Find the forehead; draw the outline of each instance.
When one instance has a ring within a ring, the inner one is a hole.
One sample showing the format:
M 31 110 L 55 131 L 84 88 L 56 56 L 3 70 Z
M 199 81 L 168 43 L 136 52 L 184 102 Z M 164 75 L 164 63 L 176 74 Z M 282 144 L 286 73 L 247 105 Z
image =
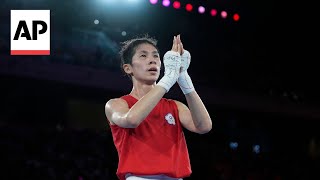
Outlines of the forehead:
M 152 45 L 148 43 L 144 43 L 139 45 L 138 46 L 136 50 L 137 54 L 139 52 L 152 52 L 150 53 L 157 52 L 158 54 L 157 48 Z

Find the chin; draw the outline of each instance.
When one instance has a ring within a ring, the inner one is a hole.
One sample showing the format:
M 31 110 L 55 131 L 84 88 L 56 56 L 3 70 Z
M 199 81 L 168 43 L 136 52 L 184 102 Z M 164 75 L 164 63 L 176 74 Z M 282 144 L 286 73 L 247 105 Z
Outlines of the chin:
M 145 81 L 146 83 L 146 84 L 150 85 L 154 85 L 158 79 L 159 78 L 151 78 Z

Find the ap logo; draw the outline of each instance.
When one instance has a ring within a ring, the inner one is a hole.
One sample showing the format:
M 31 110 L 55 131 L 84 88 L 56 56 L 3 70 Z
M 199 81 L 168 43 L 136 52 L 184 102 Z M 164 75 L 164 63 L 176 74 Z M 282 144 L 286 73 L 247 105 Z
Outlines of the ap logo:
M 50 10 L 11 10 L 11 55 L 50 55 Z

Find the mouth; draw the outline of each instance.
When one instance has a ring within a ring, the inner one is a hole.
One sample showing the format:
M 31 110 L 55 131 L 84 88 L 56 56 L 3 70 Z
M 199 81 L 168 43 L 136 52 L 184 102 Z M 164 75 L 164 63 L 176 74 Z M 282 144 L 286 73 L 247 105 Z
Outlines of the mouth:
M 150 72 L 157 72 L 159 70 L 155 67 L 153 67 L 147 70 Z

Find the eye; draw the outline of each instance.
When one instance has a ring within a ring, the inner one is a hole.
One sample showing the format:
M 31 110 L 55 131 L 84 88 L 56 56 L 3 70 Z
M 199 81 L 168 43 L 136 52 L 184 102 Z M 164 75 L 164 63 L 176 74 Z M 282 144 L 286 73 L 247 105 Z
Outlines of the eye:
M 157 54 L 156 54 L 152 57 L 157 58 L 160 56 Z
M 146 57 L 146 55 L 145 54 L 141 54 L 140 57 Z

